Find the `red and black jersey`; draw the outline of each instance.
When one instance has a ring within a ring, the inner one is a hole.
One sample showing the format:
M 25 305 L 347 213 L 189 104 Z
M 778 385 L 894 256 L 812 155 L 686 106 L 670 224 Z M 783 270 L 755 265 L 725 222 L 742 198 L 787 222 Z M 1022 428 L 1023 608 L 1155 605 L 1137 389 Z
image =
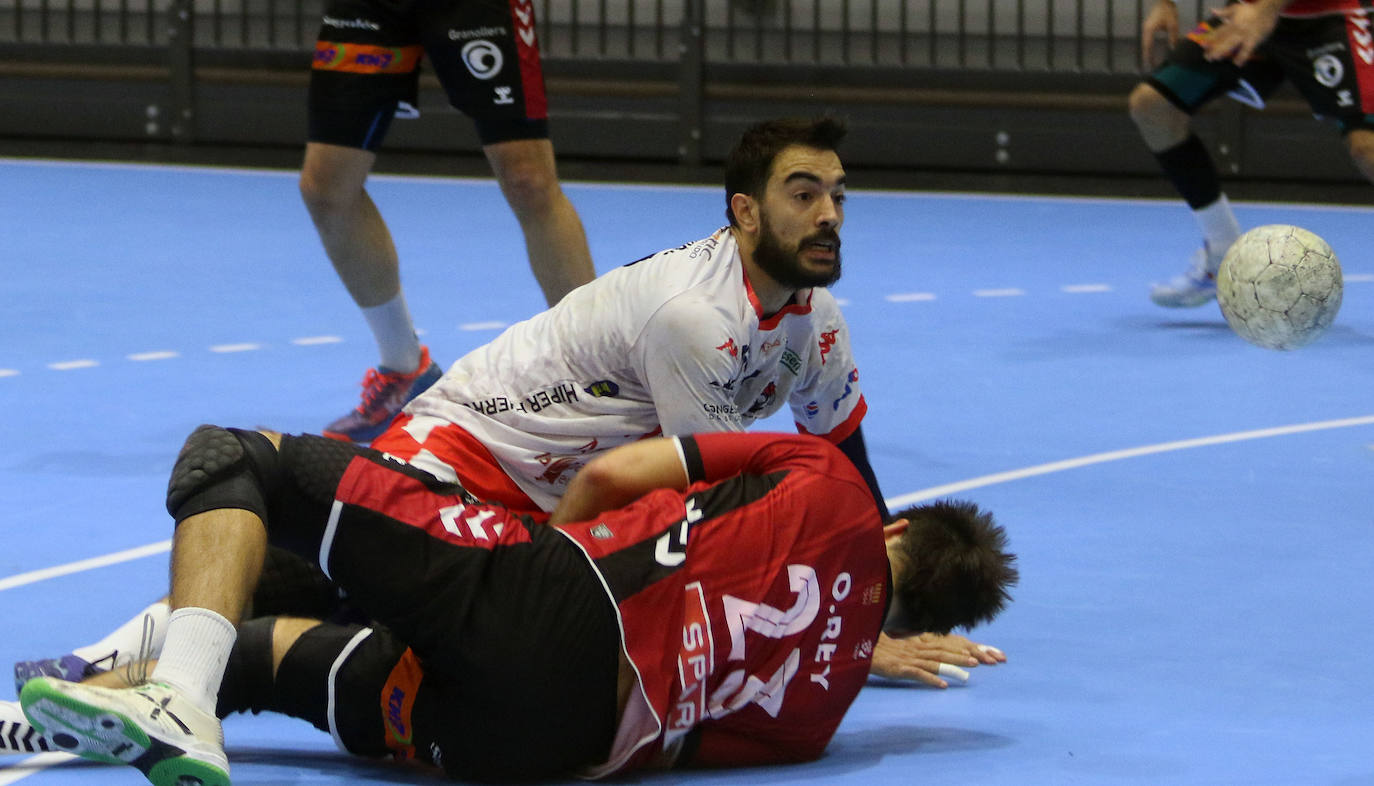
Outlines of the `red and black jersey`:
M 1374 4 L 1367 0 L 1294 0 L 1282 9 L 1279 15 L 1287 17 L 1306 17 L 1374 10 Z
M 866 679 L 886 608 L 890 578 L 879 513 L 861 476 L 837 449 L 820 439 L 803 435 L 706 434 L 678 439 L 692 484 L 686 491 L 660 490 L 592 520 L 560 527 L 589 557 L 618 609 L 625 651 L 638 676 L 638 689 L 627 705 L 609 761 L 583 774 L 595 777 L 679 755 L 694 765 L 736 765 L 804 761 L 820 755 Z

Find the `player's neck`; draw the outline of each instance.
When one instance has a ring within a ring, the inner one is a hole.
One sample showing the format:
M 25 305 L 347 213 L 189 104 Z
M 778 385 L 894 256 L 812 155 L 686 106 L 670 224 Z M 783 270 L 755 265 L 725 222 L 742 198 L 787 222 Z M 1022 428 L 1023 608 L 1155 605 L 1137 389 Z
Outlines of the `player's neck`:
M 771 317 L 792 302 L 797 291 L 795 288 L 780 283 L 765 271 L 755 260 L 752 247 L 746 244 L 745 240 L 737 235 L 740 255 L 746 277 L 758 301 L 763 317 Z

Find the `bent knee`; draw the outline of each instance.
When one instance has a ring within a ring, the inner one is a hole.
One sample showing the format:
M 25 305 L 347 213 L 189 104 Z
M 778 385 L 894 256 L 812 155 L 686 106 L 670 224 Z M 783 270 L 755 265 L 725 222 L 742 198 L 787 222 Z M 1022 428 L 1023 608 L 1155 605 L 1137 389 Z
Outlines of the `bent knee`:
M 1352 160 L 1368 180 L 1374 181 L 1374 130 L 1361 128 L 1352 130 L 1347 134 L 1346 141 L 1347 148 Z
M 1133 89 L 1128 98 L 1128 107 L 1130 116 L 1137 125 L 1143 127 L 1150 126 L 1157 127 L 1163 125 L 1176 124 L 1180 121 L 1186 124 L 1187 114 L 1176 107 L 1152 85 L 1146 82 L 1141 82 Z

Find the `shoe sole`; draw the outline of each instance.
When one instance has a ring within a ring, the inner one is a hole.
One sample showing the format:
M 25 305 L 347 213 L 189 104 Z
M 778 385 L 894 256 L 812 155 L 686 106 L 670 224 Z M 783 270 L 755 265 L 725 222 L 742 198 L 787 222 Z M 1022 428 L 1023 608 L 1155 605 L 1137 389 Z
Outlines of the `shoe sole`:
M 87 703 L 49 684 L 47 678 L 38 678 L 26 684 L 20 696 L 25 715 L 54 749 L 108 764 L 122 764 L 136 767 L 154 786 L 230 786 L 228 773 L 216 765 L 193 758 L 183 749 L 150 736 L 135 720 L 118 711 Z

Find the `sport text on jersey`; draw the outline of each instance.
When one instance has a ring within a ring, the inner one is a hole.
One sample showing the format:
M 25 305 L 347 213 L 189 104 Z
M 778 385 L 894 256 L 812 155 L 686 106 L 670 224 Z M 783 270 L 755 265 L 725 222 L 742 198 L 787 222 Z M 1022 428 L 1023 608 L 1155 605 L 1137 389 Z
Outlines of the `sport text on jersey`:
M 523 398 L 514 399 L 504 396 L 497 396 L 478 401 L 463 402 L 463 405 L 481 414 L 489 416 L 511 411 L 517 411 L 523 413 L 537 413 L 551 406 L 578 402 L 578 387 L 570 383 L 560 383 L 537 391 Z M 585 389 L 593 395 L 608 395 L 605 393 L 591 393 L 597 382 Z

